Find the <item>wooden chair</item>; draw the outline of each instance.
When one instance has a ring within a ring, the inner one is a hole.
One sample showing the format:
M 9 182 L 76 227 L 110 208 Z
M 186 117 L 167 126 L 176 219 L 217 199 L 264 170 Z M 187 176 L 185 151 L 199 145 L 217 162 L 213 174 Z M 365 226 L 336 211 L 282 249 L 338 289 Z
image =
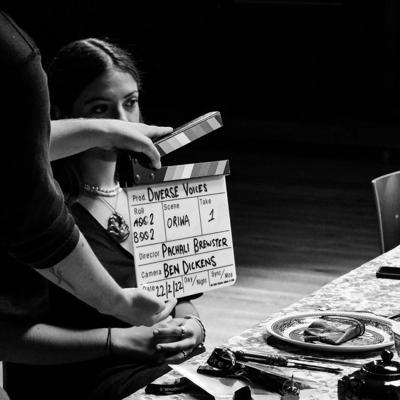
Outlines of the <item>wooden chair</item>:
M 372 180 L 372 184 L 374 192 L 379 228 L 381 252 L 383 253 L 388 251 L 400 244 L 400 171 L 395 172 L 378 177 Z

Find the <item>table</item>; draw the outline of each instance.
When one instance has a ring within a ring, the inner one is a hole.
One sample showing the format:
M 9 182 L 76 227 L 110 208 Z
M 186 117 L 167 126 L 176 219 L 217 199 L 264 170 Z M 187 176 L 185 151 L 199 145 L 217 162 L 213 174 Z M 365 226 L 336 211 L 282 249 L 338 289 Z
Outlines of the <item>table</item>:
M 230 339 L 226 345 L 234 349 L 242 349 L 246 351 L 254 350 L 277 354 L 287 355 L 288 351 L 284 345 L 277 348 L 267 344 L 265 335 L 267 322 L 273 318 L 285 315 L 292 312 L 323 311 L 327 310 L 344 311 L 369 311 L 381 316 L 389 316 L 400 313 L 400 280 L 377 279 L 375 274 L 380 265 L 400 266 L 400 246 L 372 260 L 327 284 L 310 295 L 298 301 L 279 312 L 271 315 L 253 327 Z M 314 379 L 322 383 L 318 391 L 310 391 L 306 398 L 310 400 L 332 400 L 337 399 L 337 382 L 340 376 L 321 372 L 297 370 L 297 376 Z M 365 363 L 377 358 L 380 353 L 356 353 L 349 355 L 348 360 Z M 166 399 L 166 397 L 145 394 L 143 388 L 129 396 L 124 400 L 155 400 Z M 203 364 L 213 349 L 209 349 L 206 353 L 185 362 L 198 365 Z M 177 400 L 190 400 L 195 398 L 188 394 L 178 394 L 167 398 Z M 177 375 L 174 371 L 158 379 L 169 380 L 175 379 Z M 344 374 L 352 373 L 353 368 L 344 368 Z M 305 350 L 298 350 L 296 354 L 306 354 Z M 272 394 L 271 399 L 280 398 Z

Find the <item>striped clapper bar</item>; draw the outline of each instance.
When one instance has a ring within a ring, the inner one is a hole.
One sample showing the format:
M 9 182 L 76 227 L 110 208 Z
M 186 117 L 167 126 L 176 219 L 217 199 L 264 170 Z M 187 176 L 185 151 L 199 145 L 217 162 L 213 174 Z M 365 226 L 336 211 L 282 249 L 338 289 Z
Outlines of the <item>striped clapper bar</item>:
M 177 165 L 171 166 L 164 166 L 157 170 L 149 169 L 141 166 L 136 158 L 132 160 L 134 174 L 133 178 L 136 185 L 144 185 L 160 183 L 164 182 L 205 177 L 209 176 L 228 175 L 230 174 L 229 160 L 225 160 L 199 163 Z
M 219 128 L 222 127 L 222 119 L 220 114 L 217 110 L 216 112 L 211 112 L 199 117 L 198 118 L 187 123 L 176 129 L 169 135 L 156 141 L 155 144 L 161 156 L 163 156 L 170 153 Z

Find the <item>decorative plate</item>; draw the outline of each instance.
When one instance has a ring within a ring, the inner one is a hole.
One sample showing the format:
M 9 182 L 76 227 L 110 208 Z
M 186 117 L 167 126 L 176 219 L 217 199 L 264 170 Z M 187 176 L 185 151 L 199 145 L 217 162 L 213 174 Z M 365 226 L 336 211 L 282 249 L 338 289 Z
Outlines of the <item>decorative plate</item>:
M 268 322 L 267 327 L 268 333 L 279 339 L 297 346 L 303 347 L 314 350 L 320 350 L 334 352 L 358 352 L 375 351 L 393 345 L 393 341 L 391 327 L 391 320 L 368 313 L 323 311 L 319 312 L 297 313 L 274 319 Z M 303 336 L 304 331 L 314 320 L 324 316 L 352 317 L 365 324 L 365 334 L 339 345 L 332 345 L 320 342 L 305 342 Z

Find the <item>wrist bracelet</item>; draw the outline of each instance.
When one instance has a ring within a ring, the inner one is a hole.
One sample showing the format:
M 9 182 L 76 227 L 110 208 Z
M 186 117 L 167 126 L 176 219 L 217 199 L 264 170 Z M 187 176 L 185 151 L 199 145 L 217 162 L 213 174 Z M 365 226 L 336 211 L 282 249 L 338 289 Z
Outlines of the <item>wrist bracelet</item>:
M 206 330 L 204 326 L 204 325 L 201 320 L 197 315 L 193 314 L 189 314 L 184 317 L 184 319 L 192 319 L 196 321 L 199 325 L 201 329 L 202 333 L 202 337 L 201 344 L 204 344 L 206 337 Z
M 112 349 L 111 332 L 112 327 L 108 327 L 107 330 L 106 348 L 106 356 L 110 356 L 112 353 Z

